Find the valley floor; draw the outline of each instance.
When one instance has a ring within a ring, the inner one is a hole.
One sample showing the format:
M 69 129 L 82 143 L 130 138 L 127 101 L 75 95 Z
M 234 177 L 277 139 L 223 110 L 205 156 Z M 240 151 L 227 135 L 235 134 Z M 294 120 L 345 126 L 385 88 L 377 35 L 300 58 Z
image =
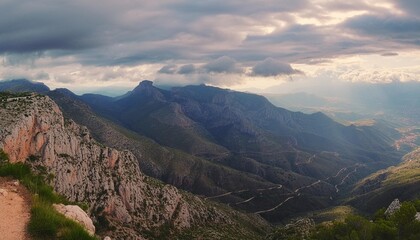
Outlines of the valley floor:
M 26 230 L 26 227 L 29 221 L 30 215 L 29 193 L 21 186 L 17 182 L 9 180 L 4 178 L 0 178 L 0 238 L 4 240 L 23 240 L 30 239 L 28 234 Z

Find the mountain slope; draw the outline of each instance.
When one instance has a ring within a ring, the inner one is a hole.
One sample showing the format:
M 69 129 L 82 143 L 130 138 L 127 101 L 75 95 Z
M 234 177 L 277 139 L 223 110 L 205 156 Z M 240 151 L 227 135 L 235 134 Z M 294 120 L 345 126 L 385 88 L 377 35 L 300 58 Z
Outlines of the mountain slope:
M 31 165 L 34 170 L 47 176 L 51 184 L 57 192 L 65 196 L 71 201 L 87 203 L 89 207 L 88 211 L 99 226 L 99 235 L 109 235 L 117 239 L 140 238 L 145 237 L 151 239 L 173 237 L 180 234 L 191 234 L 196 237 L 200 237 L 203 232 L 214 234 L 217 238 L 260 238 L 268 225 L 256 216 L 246 215 L 219 207 L 192 195 L 181 192 L 169 185 L 164 185 L 154 179 L 145 176 L 140 172 L 137 159 L 130 151 L 119 151 L 104 146 L 93 140 L 87 128 L 78 125 L 69 119 L 65 119 L 57 105 L 49 98 L 45 96 L 29 94 L 12 95 L 3 93 L 0 98 L 3 103 L 0 108 L 1 113 L 0 128 L 0 146 L 9 156 L 11 162 L 25 162 Z M 234 231 L 238 235 L 232 235 Z
M 183 189 L 201 194 L 210 193 L 218 193 L 221 189 L 227 185 L 234 185 L 238 187 L 245 186 L 266 187 L 270 185 L 255 176 L 248 176 L 240 172 L 220 166 L 205 160 L 171 148 L 161 146 L 154 141 L 129 130 L 123 128 L 93 113 L 90 107 L 76 97 L 65 93 L 64 90 L 59 89 L 49 93 L 49 95 L 60 107 L 66 116 L 73 119 L 78 123 L 88 127 L 92 132 L 94 137 L 105 144 L 120 149 L 128 149 L 134 153 L 139 160 L 140 167 L 146 174 L 163 180 Z M 216 173 L 221 176 L 222 182 L 218 184 L 214 183 L 209 174 Z
M 39 82 L 35 82 L 24 79 L 18 79 L 14 80 L 6 80 L 0 81 L 0 92 L 27 92 L 46 93 L 50 91 L 50 89 L 44 84 Z
M 213 163 L 201 158 L 192 156 L 186 153 L 159 145 L 153 141 L 128 130 L 120 127 L 96 115 L 90 109 L 86 104 L 66 93 L 69 91 L 60 90 L 51 91 L 49 94 L 60 106 L 66 116 L 71 116 L 77 122 L 88 127 L 92 132 L 94 137 L 105 144 L 119 149 L 124 148 L 131 150 L 139 160 L 140 168 L 150 176 L 154 176 L 168 183 L 197 194 L 201 194 L 209 196 L 213 196 L 241 189 L 251 189 L 252 191 L 242 193 L 236 196 L 226 196 L 230 201 L 239 202 L 249 199 L 248 195 L 255 195 L 260 193 L 256 189 L 273 189 L 265 192 L 272 194 L 277 194 L 282 199 L 285 189 L 277 189 L 278 185 L 273 183 L 253 174 L 246 173 Z M 282 171 L 282 175 L 279 176 L 285 184 L 285 188 L 295 188 L 304 183 L 309 184 L 314 180 L 294 173 Z M 278 197 L 274 198 L 269 198 L 270 194 L 261 199 L 237 206 L 246 210 L 258 211 L 262 206 L 269 205 L 276 205 L 278 201 Z M 270 175 L 273 171 L 268 165 L 265 171 Z M 297 181 L 290 181 L 287 179 L 294 179 Z M 284 215 L 290 214 L 290 212 L 285 212 Z
M 88 104 L 97 113 L 122 127 L 150 138 L 162 145 L 177 149 L 223 166 L 260 177 L 268 183 L 284 186 L 283 191 L 267 192 L 257 199 L 255 194 L 242 193 L 240 186 L 223 186 L 227 194 L 219 197 L 212 195 L 215 199 L 245 210 L 259 212 L 264 210 L 262 206 L 273 206 L 272 216 L 265 212 L 261 214 L 269 219 L 276 221 L 288 215 L 277 206 L 300 188 L 305 189 L 305 195 L 299 197 L 312 203 L 306 206 L 315 209 L 331 204 L 331 200 L 336 198 L 336 185 L 342 188 L 359 178 L 398 161 L 400 155 L 391 146 L 394 141 L 392 135 L 383 133 L 374 128 L 354 126 L 344 126 L 333 121 L 321 113 L 308 115 L 276 107 L 260 96 L 201 85 L 176 88 L 169 91 L 154 87 L 150 81 L 143 81 L 132 91 L 124 96 L 108 100 L 104 103 L 94 96 L 80 96 L 82 100 Z M 295 197 L 294 202 L 284 202 L 287 206 L 295 211 L 306 211 Z M 212 182 L 219 182 L 219 176 L 210 176 Z M 350 177 L 343 179 L 347 173 Z
M 420 148 L 418 148 L 403 157 L 403 162 L 400 164 L 377 172 L 361 180 L 353 190 L 354 194 L 356 197 L 349 202 L 366 211 L 370 210 L 371 206 L 386 207 L 389 202 L 396 198 L 404 200 L 413 199 L 419 197 L 420 187 Z

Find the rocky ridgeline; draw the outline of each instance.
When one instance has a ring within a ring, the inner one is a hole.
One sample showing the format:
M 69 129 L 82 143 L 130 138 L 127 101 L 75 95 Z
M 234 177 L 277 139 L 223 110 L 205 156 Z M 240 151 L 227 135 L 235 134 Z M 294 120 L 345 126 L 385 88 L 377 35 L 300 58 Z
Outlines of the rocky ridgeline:
M 137 160 L 131 152 L 121 151 L 106 147 L 93 140 L 87 128 L 77 125 L 72 121 L 64 118 L 58 106 L 49 97 L 38 95 L 31 95 L 22 98 L 4 101 L 0 107 L 0 146 L 9 156 L 11 162 L 25 162 L 31 165 L 33 169 L 46 176 L 56 191 L 65 196 L 71 201 L 88 203 L 88 213 L 99 226 L 100 235 L 108 235 L 115 239 L 142 239 L 142 236 L 152 235 L 162 229 L 168 229 L 172 232 L 208 224 L 236 229 L 244 229 L 231 219 L 240 217 L 253 222 L 255 226 L 264 226 L 263 222 L 257 218 L 251 219 L 244 215 L 228 211 L 221 211 L 197 197 L 180 193 L 176 188 L 161 183 L 142 174 L 139 168 Z

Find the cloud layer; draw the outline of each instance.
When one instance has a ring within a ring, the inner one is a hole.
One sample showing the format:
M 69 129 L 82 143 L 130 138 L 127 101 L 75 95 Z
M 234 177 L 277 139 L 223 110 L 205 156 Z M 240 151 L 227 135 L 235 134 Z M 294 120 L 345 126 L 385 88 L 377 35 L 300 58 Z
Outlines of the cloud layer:
M 167 78 L 182 82 L 203 82 L 232 84 L 257 77 L 272 78 L 301 74 L 306 70 L 294 65 L 321 65 L 339 58 L 373 54 L 398 58 L 400 53 L 420 50 L 420 0 L 356 0 L 351 2 L 294 0 L 233 0 L 229 1 L 213 0 L 194 1 L 186 0 L 141 1 L 81 0 L 68 1 L 46 0 L 37 1 L 21 0 L 2 0 L 0 4 L 0 79 L 25 76 L 35 79 L 60 83 L 85 83 L 90 81 L 92 85 L 102 82 L 133 81 L 137 78 Z

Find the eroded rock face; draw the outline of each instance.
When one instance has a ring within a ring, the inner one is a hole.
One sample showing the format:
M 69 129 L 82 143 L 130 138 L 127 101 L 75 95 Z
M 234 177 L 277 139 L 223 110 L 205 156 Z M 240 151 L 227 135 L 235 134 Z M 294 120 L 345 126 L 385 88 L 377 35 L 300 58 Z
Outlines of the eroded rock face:
M 385 215 L 390 216 L 394 214 L 394 213 L 400 209 L 401 205 L 400 201 L 398 200 L 400 199 L 394 199 L 393 201 L 388 207 L 385 212 Z
M 60 213 L 64 215 L 68 218 L 77 222 L 84 227 L 92 237 L 95 233 L 95 227 L 92 221 L 89 217 L 86 212 L 82 210 L 79 206 L 75 205 L 54 204 L 53 203 L 53 207 Z
M 188 199 L 175 188 L 144 176 L 140 171 L 137 160 L 131 152 L 117 150 L 103 146 L 92 139 L 86 127 L 79 126 L 71 120 L 65 119 L 57 105 L 46 96 L 34 95 L 17 100 L 8 102 L 0 108 L 0 137 L 0 146 L 9 156 L 11 162 L 27 162 L 36 170 L 48 176 L 50 183 L 57 192 L 67 197 L 70 201 L 83 202 L 89 205 L 88 214 L 101 224 L 106 224 L 101 231 L 114 239 L 127 239 L 131 238 L 140 239 L 143 231 L 149 231 L 169 224 L 175 229 L 181 229 L 207 223 L 230 224 L 234 228 L 235 224 L 226 214 L 206 205 L 198 197 L 188 196 Z M 107 232 L 111 228 L 115 230 Z

